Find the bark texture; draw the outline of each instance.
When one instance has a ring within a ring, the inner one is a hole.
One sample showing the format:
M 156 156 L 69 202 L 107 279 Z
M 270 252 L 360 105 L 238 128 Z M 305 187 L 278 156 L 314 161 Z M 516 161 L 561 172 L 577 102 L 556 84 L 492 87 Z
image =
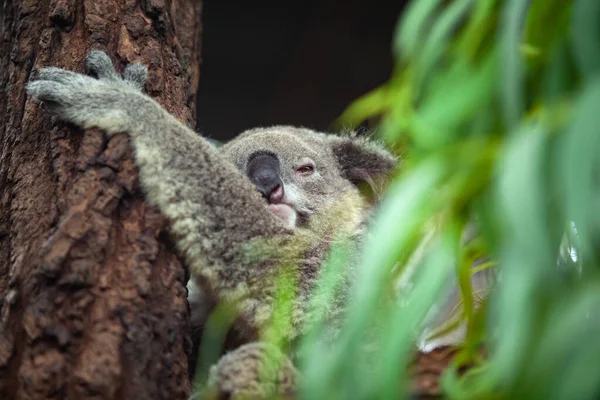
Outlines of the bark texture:
M 98 130 L 81 131 L 52 121 L 39 105 L 28 99 L 23 88 L 34 69 L 51 65 L 81 72 L 89 48 L 107 49 L 120 69 L 131 62 L 142 62 L 150 68 L 145 90 L 177 118 L 193 126 L 200 57 L 200 0 L 6 0 L 0 50 L 0 399 L 185 399 L 190 393 L 186 357 L 190 349 L 188 310 L 185 285 L 187 273 L 177 258 L 164 230 L 166 222 L 157 210 L 144 204 L 126 135 L 117 135 L 108 142 Z

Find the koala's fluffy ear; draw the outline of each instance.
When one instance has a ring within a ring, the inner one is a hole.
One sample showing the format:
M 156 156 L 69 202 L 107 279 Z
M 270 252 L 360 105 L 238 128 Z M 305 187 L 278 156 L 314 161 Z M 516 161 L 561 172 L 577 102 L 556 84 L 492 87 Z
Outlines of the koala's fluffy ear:
M 386 179 L 397 165 L 397 160 L 382 144 L 371 141 L 367 138 L 354 135 L 348 135 L 346 136 L 333 136 L 329 138 L 329 143 L 332 150 L 338 161 L 341 170 L 344 177 L 356 185 L 364 184 L 368 184 L 372 189 L 376 189 L 377 183 Z

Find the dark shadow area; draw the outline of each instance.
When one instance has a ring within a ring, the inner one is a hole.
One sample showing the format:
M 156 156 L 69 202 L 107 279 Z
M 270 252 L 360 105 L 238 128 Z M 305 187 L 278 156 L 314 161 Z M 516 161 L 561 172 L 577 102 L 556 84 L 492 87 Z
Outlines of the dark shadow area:
M 2 35 L 4 22 L 4 0 L 0 0 L 0 35 Z
M 198 100 L 198 129 L 202 134 L 221 141 L 228 140 L 242 131 L 253 127 L 286 124 L 304 126 L 325 131 L 351 101 L 386 81 L 392 70 L 391 42 L 394 29 L 405 0 L 307 0 L 300 2 L 268 0 L 246 1 L 206 0 L 204 4 L 203 27 L 203 60 Z

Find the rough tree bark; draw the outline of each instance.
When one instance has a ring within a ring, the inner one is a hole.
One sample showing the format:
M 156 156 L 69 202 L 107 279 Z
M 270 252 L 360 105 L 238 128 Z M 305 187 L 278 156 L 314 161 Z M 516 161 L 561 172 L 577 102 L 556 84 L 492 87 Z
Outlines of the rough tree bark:
M 188 275 L 177 259 L 165 233 L 165 221 L 156 210 L 144 204 L 126 135 L 117 135 L 107 142 L 99 130 L 78 131 L 72 127 L 53 123 L 41 107 L 26 96 L 24 86 L 34 69 L 52 65 L 83 72 L 83 61 L 90 48 L 106 49 L 121 68 L 134 61 L 149 65 L 148 92 L 171 113 L 192 126 L 194 122 L 195 92 L 199 78 L 200 0 L 6 0 L 0 56 L 0 399 L 184 399 L 190 394 L 186 356 L 190 348 L 185 282 Z

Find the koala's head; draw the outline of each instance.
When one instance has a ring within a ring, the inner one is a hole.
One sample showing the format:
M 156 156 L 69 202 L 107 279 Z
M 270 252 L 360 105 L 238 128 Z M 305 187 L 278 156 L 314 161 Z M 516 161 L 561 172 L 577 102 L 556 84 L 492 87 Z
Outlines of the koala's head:
M 315 213 L 324 211 L 333 204 L 341 195 L 353 192 L 358 196 L 357 185 L 364 183 L 371 185 L 381 177 L 389 174 L 396 164 L 395 158 L 381 146 L 362 138 L 354 136 L 338 136 L 319 133 L 308 129 L 285 126 L 276 126 L 269 128 L 262 128 L 246 131 L 220 149 L 222 154 L 249 178 L 263 197 L 268 210 L 281 220 L 283 225 L 289 228 L 301 227 L 307 224 Z

